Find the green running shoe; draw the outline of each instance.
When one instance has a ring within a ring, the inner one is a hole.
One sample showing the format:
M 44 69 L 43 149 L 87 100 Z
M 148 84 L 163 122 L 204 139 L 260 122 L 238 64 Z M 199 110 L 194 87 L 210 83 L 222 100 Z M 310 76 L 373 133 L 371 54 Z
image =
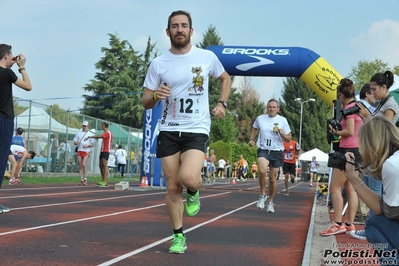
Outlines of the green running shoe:
M 199 194 L 199 190 L 198 189 L 195 195 L 191 195 L 187 193 L 186 198 L 185 210 L 188 217 L 189 216 L 194 216 L 199 212 L 200 208 Z
M 177 234 L 174 234 L 173 237 L 172 244 L 169 250 L 169 253 L 180 254 L 184 254 L 186 249 L 187 249 L 186 242 L 186 237 L 181 233 Z
M 103 182 L 99 182 L 97 185 L 97 187 L 101 187 L 102 188 L 107 187 L 107 183 Z

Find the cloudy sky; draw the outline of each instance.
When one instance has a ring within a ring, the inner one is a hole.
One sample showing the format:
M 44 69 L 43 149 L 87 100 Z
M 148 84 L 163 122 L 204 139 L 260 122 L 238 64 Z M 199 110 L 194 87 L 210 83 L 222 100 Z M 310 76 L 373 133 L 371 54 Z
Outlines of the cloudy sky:
M 26 67 L 34 88 L 30 93 L 14 87 L 14 96 L 47 105 L 58 103 L 63 109 L 77 110 L 82 107 L 83 87 L 93 79 L 96 71 L 94 65 L 102 56 L 101 47 L 109 47 L 108 33 L 116 34 L 120 39 L 129 41 L 136 51 L 144 51 L 148 37 L 158 44 L 156 46 L 160 53 L 171 47 L 165 31 L 168 16 L 172 11 L 180 9 L 188 11 L 192 14 L 194 33 L 192 41 L 195 45 L 202 40 L 203 35 L 210 25 L 215 26 L 225 45 L 302 47 L 312 50 L 321 56 L 343 76 L 347 75 L 359 60 L 368 60 L 381 59 L 392 67 L 399 64 L 399 0 L 362 1 L 358 0 L 345 1 L 285 0 L 275 1 L 255 0 L 203 1 L 177 0 L 171 1 L 151 0 L 0 0 L 0 7 L 2 11 L 1 42 L 13 45 L 13 54 L 23 53 L 27 58 Z M 271 77 L 254 77 L 251 82 L 259 92 L 263 101 L 280 96 L 283 78 Z M 17 74 L 17 65 L 12 68 Z

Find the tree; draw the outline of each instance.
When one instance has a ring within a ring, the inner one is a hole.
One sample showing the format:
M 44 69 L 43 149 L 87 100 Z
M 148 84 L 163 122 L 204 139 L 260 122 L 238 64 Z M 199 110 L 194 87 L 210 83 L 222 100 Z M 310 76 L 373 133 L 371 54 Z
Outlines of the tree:
M 101 51 L 105 54 L 95 65 L 100 72 L 97 72 L 94 79 L 84 87 L 85 91 L 91 92 L 93 95 L 84 95 L 85 99 L 85 106 L 83 113 L 88 115 L 133 127 L 141 128 L 144 109 L 142 106 L 141 101 L 143 91 L 142 87 L 147 70 L 153 53 L 155 45 L 151 43 L 150 38 L 148 40 L 147 47 L 144 54 L 140 54 L 134 50 L 128 41 L 121 41 L 116 35 L 108 34 L 110 37 L 110 48 L 102 47 Z
M 356 90 L 359 91 L 365 83 L 368 83 L 373 75 L 380 72 L 380 73 L 384 73 L 385 71 L 389 69 L 388 64 L 379 59 L 375 59 L 374 61 L 360 60 L 357 65 L 357 66 L 352 67 L 352 69 L 348 76 L 355 84 Z M 399 66 L 394 66 L 391 70 L 394 74 L 399 75 Z
M 266 106 L 263 102 L 260 101 L 260 96 L 258 92 L 254 88 L 252 84 L 252 79 L 249 77 L 241 77 L 240 82 L 238 88 L 239 95 L 236 104 L 235 109 L 237 116 L 237 125 L 239 129 L 240 134 L 239 139 L 242 142 L 247 143 L 250 138 L 250 132 L 252 128 L 253 123 L 257 116 L 265 112 Z
M 234 141 L 236 139 L 238 132 L 235 126 L 235 117 L 234 113 L 230 113 L 226 109 L 226 117 L 221 120 L 211 116 L 211 125 L 210 142 L 214 142 L 222 140 L 226 142 Z M 211 24 L 203 36 L 203 40 L 199 44 L 195 45 L 200 48 L 204 49 L 209 46 L 218 45 L 224 45 L 215 28 Z M 210 111 L 216 106 L 220 99 L 220 92 L 221 84 L 220 80 L 216 78 L 210 77 L 209 80 L 209 99 Z M 231 110 L 233 104 L 234 107 L 234 102 L 232 102 L 230 96 L 228 109 Z M 231 96 L 235 94 L 235 90 L 232 90 Z
M 68 110 L 67 111 L 61 108 L 58 104 L 54 104 L 54 105 L 47 107 L 45 111 L 50 115 L 52 115 L 52 118 L 58 122 L 69 127 L 74 128 L 80 128 L 82 122 L 80 118 L 79 118 L 74 114 Z
M 330 146 L 327 140 L 327 119 L 332 118 L 332 109 L 324 101 L 320 99 L 314 91 L 307 87 L 304 82 L 297 78 L 288 77 L 283 83 L 282 97 L 284 101 L 280 100 L 280 115 L 285 116 L 290 126 L 292 137 L 299 142 L 300 120 L 301 106 L 300 102 L 295 101 L 296 98 L 301 98 L 302 101 L 306 101 L 311 98 L 315 98 L 316 102 L 308 102 L 303 105 L 302 122 L 302 137 L 301 144 L 304 151 L 312 149 L 316 147 L 325 152 L 330 152 Z

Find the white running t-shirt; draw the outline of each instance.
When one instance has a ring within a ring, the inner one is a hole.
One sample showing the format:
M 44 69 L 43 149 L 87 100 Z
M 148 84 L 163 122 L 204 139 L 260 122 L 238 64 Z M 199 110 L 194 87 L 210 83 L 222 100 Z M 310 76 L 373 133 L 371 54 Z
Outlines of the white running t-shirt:
M 257 145 L 260 149 L 280 151 L 284 150 L 283 138 L 280 136 L 279 132 L 274 130 L 275 127 L 278 127 L 278 129 L 283 129 L 285 135 L 291 133 L 289 125 L 285 117 L 278 115 L 272 118 L 267 114 L 264 114 L 257 117 L 253 124 L 253 128 L 259 129 L 259 133 L 257 141 Z
M 12 155 L 19 157 L 20 159 L 23 155 L 23 154 L 26 150 L 23 146 L 17 145 L 11 145 L 10 148 L 10 152 L 14 154 Z
M 191 50 L 185 54 L 174 54 L 169 51 L 154 59 L 151 63 L 146 76 L 144 87 L 154 91 L 162 84 L 167 84 L 171 89 L 171 95 L 166 100 L 162 100 L 162 111 L 159 123 L 159 131 L 175 131 L 182 132 L 203 133 L 209 135 L 210 129 L 210 113 L 208 87 L 209 75 L 216 78 L 220 77 L 225 70 L 217 57 L 213 52 L 192 46 Z

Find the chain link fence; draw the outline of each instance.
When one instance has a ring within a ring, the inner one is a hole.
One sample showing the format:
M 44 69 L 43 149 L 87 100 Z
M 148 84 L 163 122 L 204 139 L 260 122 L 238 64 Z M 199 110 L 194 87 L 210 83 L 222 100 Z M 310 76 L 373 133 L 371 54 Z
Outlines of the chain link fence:
M 76 133 L 82 128 L 82 124 L 85 120 L 89 122 L 89 130 L 94 134 L 100 134 L 103 132 L 101 128 L 103 122 L 108 122 L 110 130 L 113 136 L 112 144 L 114 148 L 110 154 L 109 165 L 110 169 L 115 169 L 115 158 L 113 155 L 116 147 L 120 144 L 127 153 L 127 163 L 126 167 L 128 174 L 134 167 L 135 173 L 139 173 L 139 162 L 141 157 L 142 135 L 142 129 L 138 129 L 130 127 L 89 116 L 80 114 L 76 112 L 62 110 L 58 105 L 50 106 L 41 104 L 28 100 L 16 99 L 16 104 L 26 110 L 16 116 L 14 120 L 15 130 L 20 127 L 24 130 L 23 136 L 25 140 L 27 150 L 33 150 L 36 154 L 36 158 L 27 161 L 25 168 L 25 172 L 79 173 L 78 161 L 73 140 Z M 87 163 L 87 169 L 88 173 L 96 174 L 100 173 L 99 164 L 99 155 L 102 140 L 100 138 L 91 150 L 89 159 Z M 54 144 L 58 142 L 58 146 Z

